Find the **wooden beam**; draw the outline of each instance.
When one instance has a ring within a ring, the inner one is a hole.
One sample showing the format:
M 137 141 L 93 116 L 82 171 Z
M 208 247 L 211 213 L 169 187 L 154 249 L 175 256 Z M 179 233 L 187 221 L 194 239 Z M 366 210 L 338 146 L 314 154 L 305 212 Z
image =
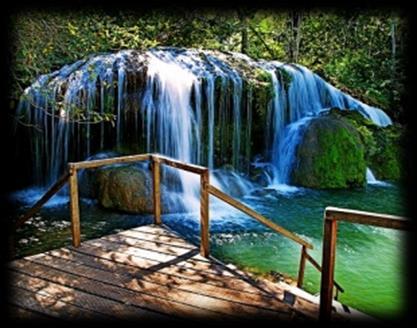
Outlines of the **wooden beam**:
M 297 282 L 297 286 L 298 288 L 302 288 L 304 279 L 305 268 L 306 260 L 306 247 L 303 245 L 301 249 L 301 253 L 300 260 L 298 276 Z
M 324 321 L 328 321 L 331 319 L 333 296 L 334 275 L 335 263 L 336 249 L 337 227 L 337 220 L 329 220 L 325 219 L 324 222 L 323 253 L 322 264 L 321 287 L 320 292 L 320 301 L 319 320 Z
M 159 158 L 153 155 L 151 156 L 152 160 L 152 164 L 153 182 L 153 194 L 154 216 L 154 223 L 158 225 L 162 224 L 161 219 L 161 206 L 160 185 L 160 167 Z
M 69 177 L 69 173 L 65 172 L 48 190 L 26 213 L 21 216 L 20 216 L 15 225 L 16 229 L 20 227 L 40 209 L 46 202 L 64 186 L 67 182 Z
M 411 230 L 411 223 L 408 219 L 403 217 L 385 214 L 375 213 L 342 208 L 332 207 L 327 207 L 325 210 L 325 218 L 330 219 L 368 225 L 376 226 L 384 228 L 396 229 L 401 230 Z
M 200 233 L 201 237 L 200 246 L 200 254 L 207 258 L 210 252 L 209 249 L 209 170 L 207 169 L 200 175 Z
M 70 163 L 74 168 L 78 170 L 81 169 L 93 168 L 102 166 L 107 165 L 122 163 L 125 163 L 143 161 L 150 160 L 152 155 L 148 154 L 140 154 L 138 155 L 133 155 L 117 157 L 110 158 L 104 159 L 93 160 L 71 163 Z
M 80 245 L 80 221 L 79 200 L 78 187 L 77 170 L 75 164 L 69 163 L 69 171 L 70 175 L 69 179 L 70 199 L 70 207 L 71 227 L 73 246 L 78 248 Z
M 215 187 L 209 184 L 209 193 L 225 202 L 241 211 L 255 219 L 268 227 L 276 232 L 281 234 L 290 239 L 306 247 L 306 248 L 313 249 L 313 245 L 304 240 L 293 233 L 282 227 L 269 220 L 253 210 L 224 193 Z
M 154 154 L 156 155 L 151 155 L 158 158 L 162 164 L 165 164 L 169 166 L 187 171 L 197 174 L 205 174 L 208 168 L 201 166 L 187 163 L 170 158 L 159 154 Z

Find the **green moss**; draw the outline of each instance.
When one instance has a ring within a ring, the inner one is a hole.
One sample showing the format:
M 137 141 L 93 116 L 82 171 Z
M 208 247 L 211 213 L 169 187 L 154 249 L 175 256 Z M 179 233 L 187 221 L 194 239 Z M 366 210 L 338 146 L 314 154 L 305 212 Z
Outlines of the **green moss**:
M 396 181 L 401 178 L 401 165 L 403 157 L 402 136 L 401 129 L 393 126 L 393 127 L 375 129 L 373 132 L 373 139 L 375 142 L 375 151 L 368 154 L 367 159 L 370 167 L 377 179 Z
M 403 158 L 403 148 L 402 142 L 403 128 L 398 125 L 389 126 L 384 128 L 376 125 L 371 121 L 356 111 L 341 110 L 334 107 L 329 113 L 329 116 L 337 118 L 343 118 L 347 120 L 354 126 L 360 137 L 362 143 L 365 149 L 365 158 L 367 165 L 372 171 L 377 179 L 382 180 L 398 181 L 401 177 L 401 165 Z
M 358 134 L 352 125 L 347 120 L 325 117 L 321 117 L 313 121 L 307 129 L 302 142 L 297 149 L 297 164 L 292 175 L 293 182 L 298 185 L 315 188 L 340 188 L 359 187 L 365 185 L 365 176 L 366 168 L 365 153 L 363 145 Z

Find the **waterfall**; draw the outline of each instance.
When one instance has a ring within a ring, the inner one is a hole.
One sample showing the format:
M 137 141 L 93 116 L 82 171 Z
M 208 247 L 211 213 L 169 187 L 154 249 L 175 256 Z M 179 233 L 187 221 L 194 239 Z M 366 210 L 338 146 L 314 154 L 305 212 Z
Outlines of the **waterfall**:
M 366 178 L 367 184 L 374 185 L 385 186 L 389 186 L 392 184 L 382 181 L 376 179 L 373 173 L 369 167 L 367 167 L 366 170 Z
M 382 110 L 367 105 L 340 91 L 303 66 L 272 61 L 254 60 L 245 55 L 236 53 L 173 48 L 156 48 L 145 51 L 125 50 L 115 53 L 92 56 L 40 77 L 25 90 L 18 107 L 18 116 L 27 123 L 37 127 L 29 132 L 29 138 L 31 153 L 27 155 L 33 163 L 34 183 L 39 186 L 51 183 L 59 176 L 68 161 L 82 160 L 96 153 L 106 150 L 118 150 L 122 152 L 158 152 L 188 162 L 207 166 L 214 170 L 228 164 L 233 170 L 218 170 L 211 178 L 226 192 L 231 181 L 242 180 L 235 183 L 237 189 L 251 189 L 246 176 L 255 157 L 264 154 L 263 162 L 273 168 L 270 179 L 272 185 L 289 185 L 296 148 L 309 121 L 326 108 L 337 107 L 346 110 L 356 110 L 379 126 L 385 126 L 392 123 L 390 119 Z M 199 177 L 188 173 L 178 172 L 180 185 L 175 188 L 175 192 L 181 193 L 187 208 L 192 211 L 198 209 Z M 261 85 L 272 90 L 265 103 L 259 103 L 254 85 Z M 97 120 L 97 114 L 116 116 L 113 124 Z M 260 70 L 270 77 L 269 82 L 256 76 Z M 253 148 L 252 143 L 256 140 L 264 140 L 264 145 Z M 17 133 L 25 128 L 17 126 Z

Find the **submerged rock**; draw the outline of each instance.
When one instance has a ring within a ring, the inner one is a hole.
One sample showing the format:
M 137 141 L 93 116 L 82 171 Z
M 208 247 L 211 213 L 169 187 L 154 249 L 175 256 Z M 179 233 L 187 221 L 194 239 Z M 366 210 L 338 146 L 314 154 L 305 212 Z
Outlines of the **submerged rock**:
M 364 186 L 366 179 L 366 171 L 365 150 L 360 137 L 354 126 L 346 119 L 326 116 L 313 119 L 306 129 L 303 138 L 296 151 L 296 163 L 292 175 L 292 180 L 294 184 L 312 188 L 342 188 Z

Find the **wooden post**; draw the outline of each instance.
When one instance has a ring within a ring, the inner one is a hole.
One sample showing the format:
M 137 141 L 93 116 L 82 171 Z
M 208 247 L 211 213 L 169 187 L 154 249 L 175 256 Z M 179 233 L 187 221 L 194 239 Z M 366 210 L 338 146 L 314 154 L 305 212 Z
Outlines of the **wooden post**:
M 200 196 L 200 234 L 201 238 L 200 247 L 200 254 L 205 257 L 209 257 L 209 189 L 208 191 L 209 183 L 209 171 L 207 168 L 200 176 L 200 189 L 201 187 Z
M 302 245 L 301 252 L 300 262 L 299 267 L 299 271 L 298 275 L 297 286 L 298 288 L 302 288 L 304 279 L 305 267 L 306 262 L 307 258 L 306 254 L 307 250 L 306 251 L 306 246 Z
M 70 201 L 70 206 L 71 226 L 73 246 L 78 248 L 80 244 L 80 219 L 79 202 L 78 187 L 77 174 L 77 170 L 75 166 L 70 163 L 69 166 L 69 172 L 70 174 L 69 179 Z
M 160 164 L 159 160 L 156 156 L 152 156 L 152 162 L 153 184 L 153 193 L 154 215 L 154 223 L 158 225 L 162 224 L 161 217 L 161 210 L 160 189 Z
M 337 221 L 330 217 L 325 217 L 324 224 L 323 256 L 322 261 L 321 290 L 320 288 L 320 302 L 319 321 L 328 321 L 331 319 L 333 296 L 335 262 L 337 230 Z

